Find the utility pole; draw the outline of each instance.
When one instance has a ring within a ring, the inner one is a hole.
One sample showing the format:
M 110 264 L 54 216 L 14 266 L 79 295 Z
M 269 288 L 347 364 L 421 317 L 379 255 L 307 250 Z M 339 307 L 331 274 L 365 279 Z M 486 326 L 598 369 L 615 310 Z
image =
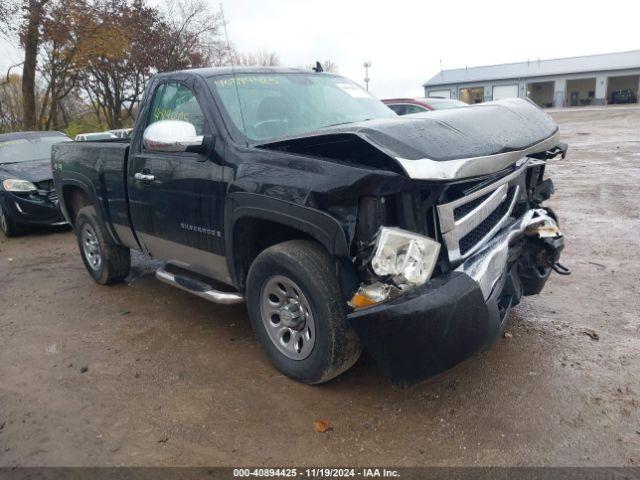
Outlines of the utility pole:
M 371 67 L 371 62 L 369 61 L 365 61 L 363 65 L 365 69 L 365 76 L 364 80 L 367 92 L 368 90 L 369 82 L 370 80 L 368 72 L 369 71 L 369 67 Z

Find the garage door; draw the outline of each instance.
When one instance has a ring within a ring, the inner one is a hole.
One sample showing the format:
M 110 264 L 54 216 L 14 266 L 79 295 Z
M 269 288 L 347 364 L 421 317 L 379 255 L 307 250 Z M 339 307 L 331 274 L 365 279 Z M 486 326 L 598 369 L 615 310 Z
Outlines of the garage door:
M 518 85 L 503 85 L 499 86 L 493 86 L 493 100 L 500 100 L 502 99 L 518 97 Z
M 450 90 L 440 90 L 436 91 L 433 91 L 429 92 L 428 96 L 432 98 L 436 97 L 449 99 L 451 98 L 451 94 Z

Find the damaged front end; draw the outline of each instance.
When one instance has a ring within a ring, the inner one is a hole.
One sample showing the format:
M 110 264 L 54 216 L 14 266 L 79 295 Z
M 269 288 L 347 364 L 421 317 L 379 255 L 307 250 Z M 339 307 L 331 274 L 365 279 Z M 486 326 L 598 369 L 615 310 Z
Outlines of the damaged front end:
M 428 188 L 429 194 L 403 196 L 370 202 L 359 214 L 364 218 L 377 218 L 380 223 L 368 242 L 360 241 L 356 257 L 362 283 L 350 302 L 352 309 L 348 318 L 380 366 L 397 383 L 410 384 L 448 369 L 477 352 L 490 346 L 504 328 L 509 311 L 523 296 L 539 293 L 553 270 L 564 273 L 558 259 L 565 243 L 555 213 L 539 204 L 553 192 L 552 182 L 543 179 L 545 161 L 526 158 L 510 171 L 484 179 L 445 185 L 418 185 L 417 189 Z M 428 221 L 411 223 L 406 220 L 417 215 L 426 216 Z M 415 209 L 416 198 L 425 198 L 429 206 Z M 389 242 L 389 236 L 405 239 Z M 370 208 L 382 210 L 372 214 Z
M 349 242 L 348 280 L 343 279 L 345 300 L 350 308 L 348 318 L 375 359 L 397 383 L 412 383 L 443 371 L 487 347 L 500 335 L 510 310 L 524 295 L 539 294 L 552 271 L 567 273 L 558 261 L 564 242 L 555 213 L 542 205 L 553 193 L 553 181 L 543 178 L 547 160 L 566 156 L 567 146 L 559 141 L 559 129 L 552 119 L 528 100 L 512 99 L 414 116 L 380 119 L 326 128 L 320 131 L 260 145 L 263 150 L 298 156 L 302 159 L 319 158 L 342 170 L 340 187 L 327 192 L 323 183 L 305 198 L 341 220 Z M 343 170 L 347 165 L 358 180 L 350 181 Z M 339 198 L 348 208 L 340 209 Z

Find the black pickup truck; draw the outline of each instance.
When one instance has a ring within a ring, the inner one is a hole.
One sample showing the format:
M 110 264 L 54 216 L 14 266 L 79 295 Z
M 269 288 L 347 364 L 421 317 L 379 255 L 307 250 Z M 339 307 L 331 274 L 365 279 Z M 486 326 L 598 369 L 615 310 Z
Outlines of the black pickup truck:
M 420 118 L 400 117 L 351 81 L 332 74 L 277 68 L 241 69 L 223 68 L 191 70 L 157 75 L 148 84 L 130 140 L 61 143 L 53 147 L 52 167 L 61 210 L 74 227 L 86 269 L 99 284 L 121 282 L 129 273 L 131 248 L 167 262 L 157 273 L 158 279 L 212 301 L 227 304 L 246 301 L 249 317 L 258 340 L 273 363 L 288 376 L 306 383 L 322 383 L 351 368 L 365 347 L 395 381 L 408 384 L 442 371 L 490 345 L 501 333 L 511 308 L 525 295 L 538 294 L 553 270 L 562 271 L 558 259 L 564 243 L 555 214 L 541 205 L 553 192 L 552 181 L 544 178 L 545 161 L 567 152 L 554 121 L 528 100 L 515 99 L 432 113 Z

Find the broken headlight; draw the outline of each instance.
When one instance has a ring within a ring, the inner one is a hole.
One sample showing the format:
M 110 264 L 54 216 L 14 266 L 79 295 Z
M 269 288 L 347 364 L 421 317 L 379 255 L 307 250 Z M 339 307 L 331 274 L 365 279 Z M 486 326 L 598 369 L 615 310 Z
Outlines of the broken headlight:
M 382 281 L 375 281 L 369 284 L 363 283 L 348 303 L 354 309 L 363 308 L 383 302 L 400 294 L 404 290 L 422 285 L 430 278 L 438 258 L 440 247 L 439 243 L 427 237 L 394 227 L 381 227 L 376 236 L 373 247 L 373 254 L 370 260 L 371 271 Z
M 440 247 L 439 243 L 427 237 L 397 228 L 389 227 L 381 227 L 378 232 L 373 256 L 371 260 L 371 267 L 374 273 L 381 278 L 390 277 L 394 284 L 401 288 L 408 286 L 413 287 L 422 285 L 430 278 L 438 258 Z

